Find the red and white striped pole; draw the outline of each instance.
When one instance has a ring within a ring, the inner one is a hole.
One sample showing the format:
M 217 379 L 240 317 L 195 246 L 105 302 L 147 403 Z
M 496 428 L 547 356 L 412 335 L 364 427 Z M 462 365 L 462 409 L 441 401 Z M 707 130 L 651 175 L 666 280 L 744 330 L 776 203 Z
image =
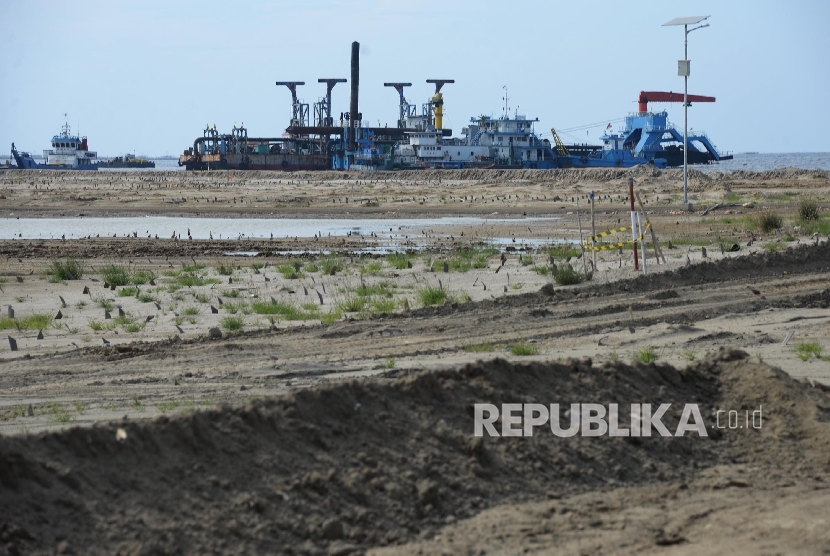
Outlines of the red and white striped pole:
M 635 207 L 634 202 L 634 191 L 633 187 L 634 183 L 634 178 L 629 178 L 629 194 L 630 200 L 631 222 L 632 237 L 633 243 L 634 262 L 635 270 L 639 270 L 638 250 L 637 239 L 637 224 Z

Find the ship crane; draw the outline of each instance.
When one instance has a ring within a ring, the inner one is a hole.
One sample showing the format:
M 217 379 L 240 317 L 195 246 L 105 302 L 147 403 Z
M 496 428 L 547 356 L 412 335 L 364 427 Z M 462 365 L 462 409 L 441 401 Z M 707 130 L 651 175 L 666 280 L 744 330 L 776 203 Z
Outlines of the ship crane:
M 388 87 L 394 87 L 399 95 L 399 119 L 396 126 L 400 129 L 406 128 L 406 121 L 407 117 L 415 115 L 415 106 L 408 103 L 404 96 L 404 87 L 409 87 L 413 84 L 400 82 L 390 83 L 386 82 L 383 86 Z
M 682 103 L 684 99 L 683 93 L 665 92 L 641 91 L 638 100 L 638 113 L 644 114 L 648 112 L 648 102 L 678 102 Z M 693 102 L 715 102 L 715 97 L 696 95 L 687 95 L 688 106 Z
M 315 126 L 333 126 L 333 120 L 331 116 L 331 98 L 332 90 L 337 83 L 344 83 L 348 81 L 344 78 L 336 78 L 332 79 L 320 78 L 317 83 L 326 83 L 327 87 L 326 96 L 317 103 L 315 103 Z
M 555 142 L 557 153 L 561 156 L 569 156 L 570 154 L 566 146 L 562 141 L 560 137 L 556 131 L 555 128 L 551 128 L 551 132 Z
M 435 118 L 435 126 L 436 130 L 442 130 L 443 104 L 443 98 L 440 91 L 444 84 L 454 83 L 454 80 L 442 79 L 427 79 L 426 82 L 435 84 L 435 93 L 431 99 L 430 104 L 434 112 Z
M 308 114 L 309 108 L 308 104 L 303 103 L 298 99 L 296 90 L 297 86 L 303 85 L 306 83 L 293 81 L 289 82 L 283 82 L 277 81 L 276 86 L 284 85 L 291 91 L 292 97 L 292 113 L 291 126 L 308 126 Z

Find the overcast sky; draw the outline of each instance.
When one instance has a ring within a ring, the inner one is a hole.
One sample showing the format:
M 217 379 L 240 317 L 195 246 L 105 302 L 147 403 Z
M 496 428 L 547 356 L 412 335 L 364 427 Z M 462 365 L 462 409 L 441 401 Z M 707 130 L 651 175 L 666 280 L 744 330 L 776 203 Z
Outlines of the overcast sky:
M 510 108 L 538 119 L 537 134 L 596 123 L 592 128 L 562 135 L 566 142 L 597 141 L 606 125 L 635 110 L 639 90 L 683 91 L 683 79 L 677 76 L 677 60 L 683 57 L 683 28 L 660 26 L 677 16 L 710 15 L 710 27 L 690 33 L 689 58 L 693 62 L 688 92 L 718 97 L 715 104 L 696 104 L 689 109 L 691 129 L 705 131 L 722 152 L 830 152 L 830 56 L 830 0 L 632 1 L 534 1 L 446 0 L 430 3 L 395 0 L 265 0 L 179 2 L 166 0 L 57 2 L 0 0 L 0 152 L 7 153 L 12 141 L 20 149 L 40 153 L 63 124 L 63 113 L 101 156 L 125 153 L 178 156 L 209 123 L 226 132 L 243 121 L 251 136 L 279 136 L 290 119 L 290 92 L 274 81 L 305 81 L 299 96 L 311 105 L 326 92 L 318 78 L 350 78 L 350 42 L 361 42 L 360 112 L 373 123 L 396 125 L 398 96 L 382 82 L 413 82 L 405 96 L 420 106 L 434 91 L 427 78 L 455 79 L 457 83 L 444 86 L 445 126 L 459 132 L 472 116 L 503 114 L 503 86 L 507 86 Z M 349 85 L 340 83 L 333 91 L 333 113 L 348 111 Z M 654 108 L 668 110 L 670 120 L 682 130 L 683 112 L 681 104 L 657 104 Z

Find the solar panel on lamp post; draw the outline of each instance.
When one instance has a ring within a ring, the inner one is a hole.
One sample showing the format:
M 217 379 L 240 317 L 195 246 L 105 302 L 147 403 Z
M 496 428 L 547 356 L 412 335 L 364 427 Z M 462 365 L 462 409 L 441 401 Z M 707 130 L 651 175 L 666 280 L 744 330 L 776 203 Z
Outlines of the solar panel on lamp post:
M 684 168 L 683 177 L 684 181 L 683 196 L 683 202 L 687 210 L 689 209 L 688 194 L 688 126 L 688 77 L 690 73 L 690 62 L 688 59 L 688 34 L 693 31 L 701 28 L 708 27 L 708 23 L 689 29 L 689 25 L 694 25 L 709 18 L 711 16 L 693 16 L 677 18 L 663 24 L 663 26 L 671 26 L 684 25 L 684 59 L 678 62 L 678 75 L 684 76 Z

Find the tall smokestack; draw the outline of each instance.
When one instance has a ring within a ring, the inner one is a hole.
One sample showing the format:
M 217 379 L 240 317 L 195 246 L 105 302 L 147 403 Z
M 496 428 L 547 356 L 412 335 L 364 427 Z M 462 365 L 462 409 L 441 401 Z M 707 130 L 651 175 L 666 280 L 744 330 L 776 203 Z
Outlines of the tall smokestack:
M 356 129 L 355 124 L 358 113 L 359 68 L 359 42 L 356 41 L 352 43 L 351 62 L 351 87 L 349 131 L 348 150 L 350 153 L 354 153 L 356 147 L 355 138 Z M 354 154 L 349 154 L 348 157 L 349 167 L 354 163 Z

